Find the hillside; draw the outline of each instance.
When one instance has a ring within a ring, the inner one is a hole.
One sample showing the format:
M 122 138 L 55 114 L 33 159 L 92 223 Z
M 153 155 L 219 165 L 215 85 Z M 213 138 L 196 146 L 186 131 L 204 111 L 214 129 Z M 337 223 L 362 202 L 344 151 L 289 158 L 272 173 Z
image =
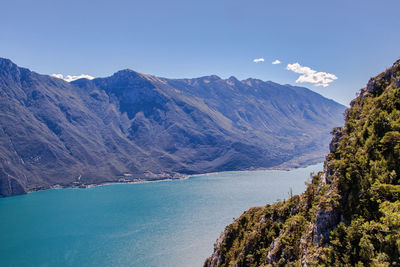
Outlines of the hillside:
M 342 117 L 345 107 L 305 88 L 279 84 L 253 79 L 240 81 L 233 77 L 227 79 L 211 76 L 192 79 L 167 79 L 138 73 L 131 70 L 121 70 L 109 77 L 90 80 L 82 79 L 69 83 L 57 78 L 39 74 L 18 66 L 6 58 L 0 61 L 0 196 L 8 196 L 56 186 L 69 187 L 79 187 L 110 182 L 133 182 L 146 180 L 177 179 L 189 174 L 274 167 L 296 167 L 320 161 L 325 153 L 330 129 L 342 123 Z
M 325 160 L 324 171 L 312 176 L 307 188 L 303 194 L 294 196 L 285 201 L 262 207 L 251 208 L 227 227 L 216 243 L 213 255 L 205 261 L 205 266 L 316 266 L 398 266 L 400 262 L 400 107 L 400 59 L 390 68 L 370 81 L 357 98 L 352 101 L 351 106 L 346 112 L 345 124 L 343 128 L 335 128 L 330 146 L 330 152 Z

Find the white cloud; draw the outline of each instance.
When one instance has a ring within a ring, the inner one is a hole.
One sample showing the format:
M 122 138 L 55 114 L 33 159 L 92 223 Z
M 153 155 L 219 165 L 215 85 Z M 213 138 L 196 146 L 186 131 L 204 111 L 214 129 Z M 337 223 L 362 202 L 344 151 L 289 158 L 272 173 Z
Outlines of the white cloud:
M 255 59 L 252 61 L 256 63 L 260 62 L 264 62 L 264 58 L 257 58 L 259 59 Z
M 338 78 L 333 74 L 328 73 L 324 72 L 319 72 L 308 67 L 302 66 L 298 63 L 293 63 L 295 64 L 288 64 L 286 68 L 288 70 L 290 70 L 296 73 L 303 74 L 299 76 L 299 77 L 296 81 L 296 83 L 302 83 L 306 82 L 315 84 L 317 86 L 327 87 L 332 82 Z
M 61 74 L 53 74 L 50 76 L 57 78 L 62 79 L 68 82 L 71 82 L 79 79 L 84 78 L 91 80 L 95 78 L 95 77 L 86 74 L 76 75 L 68 75 L 64 76 Z
M 51 76 L 56 78 L 63 79 L 63 75 L 61 74 L 51 74 Z
M 281 64 L 281 61 L 277 59 L 278 60 L 273 61 L 272 64 L 276 65 L 277 64 Z

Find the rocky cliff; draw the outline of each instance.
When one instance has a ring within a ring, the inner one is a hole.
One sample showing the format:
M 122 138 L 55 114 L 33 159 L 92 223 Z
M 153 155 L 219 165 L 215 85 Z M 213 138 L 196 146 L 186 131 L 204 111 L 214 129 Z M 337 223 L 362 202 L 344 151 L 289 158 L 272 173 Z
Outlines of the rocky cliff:
M 346 111 L 345 126 L 332 131 L 333 136 L 330 146 L 330 152 L 326 158 L 323 172 L 312 175 L 304 194 L 294 196 L 285 201 L 262 207 L 251 208 L 227 227 L 215 244 L 214 253 L 205 261 L 205 266 L 356 266 L 398 266 L 400 262 L 400 90 L 400 61 L 396 61 L 393 66 L 378 76 L 371 79 L 356 99 L 351 102 L 351 107 Z

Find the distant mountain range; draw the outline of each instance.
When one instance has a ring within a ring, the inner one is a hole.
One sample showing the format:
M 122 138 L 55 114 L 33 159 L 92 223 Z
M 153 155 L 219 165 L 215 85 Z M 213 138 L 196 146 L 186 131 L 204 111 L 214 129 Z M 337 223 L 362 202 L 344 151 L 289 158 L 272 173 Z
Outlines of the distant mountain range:
M 0 58 L 0 196 L 9 196 L 57 186 L 82 186 L 112 182 L 132 182 L 144 180 L 173 179 L 196 173 L 276 167 L 296 167 L 321 161 L 326 152 L 331 129 L 343 123 L 344 106 L 305 88 L 252 79 L 240 81 L 233 77 L 222 79 L 215 75 L 192 79 L 169 79 L 141 74 L 131 70 L 121 70 L 109 77 L 90 80 L 82 79 L 70 83 L 47 75 L 41 75 L 24 68 L 19 67 L 9 60 Z

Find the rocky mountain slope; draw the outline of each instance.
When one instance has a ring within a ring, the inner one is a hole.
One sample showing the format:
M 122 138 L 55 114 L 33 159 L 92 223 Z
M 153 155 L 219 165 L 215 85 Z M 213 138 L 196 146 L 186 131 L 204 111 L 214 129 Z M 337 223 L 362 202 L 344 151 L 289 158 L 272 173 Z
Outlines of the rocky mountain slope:
M 109 77 L 90 80 L 82 79 L 69 83 L 57 78 L 39 74 L 18 66 L 6 59 L 0 59 L 0 196 L 8 196 L 56 186 L 82 186 L 112 182 L 129 182 L 170 178 L 175 179 L 187 174 L 284 166 L 294 167 L 319 161 L 324 153 L 331 128 L 342 123 L 344 107 L 307 89 L 253 79 L 240 81 L 233 77 L 226 79 L 210 76 L 193 79 L 167 79 L 138 73 L 131 70 L 122 70 Z
M 400 266 L 400 75 L 400 59 L 390 68 L 376 77 L 371 79 L 346 112 L 346 121 L 343 128 L 335 128 L 330 146 L 330 152 L 326 158 L 324 171 L 312 176 L 307 188 L 303 194 L 294 196 L 285 201 L 262 207 L 251 208 L 227 227 L 215 245 L 214 253 L 205 261 L 205 266 L 364 266 Z

